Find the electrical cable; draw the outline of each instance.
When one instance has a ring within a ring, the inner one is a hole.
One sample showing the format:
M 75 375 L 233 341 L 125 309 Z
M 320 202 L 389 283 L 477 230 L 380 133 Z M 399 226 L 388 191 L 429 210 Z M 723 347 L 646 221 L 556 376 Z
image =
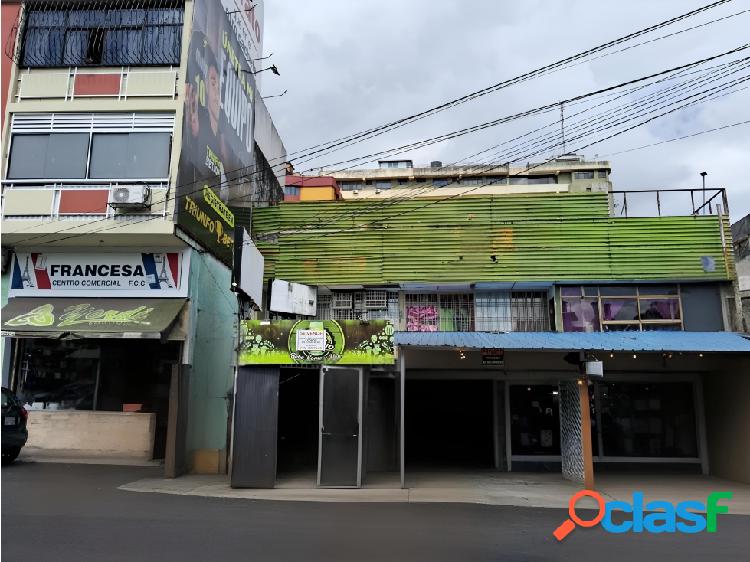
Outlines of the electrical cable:
M 476 186 L 476 187 L 442 198 L 431 200 L 425 204 L 414 208 L 410 208 L 400 212 L 366 223 L 356 225 L 354 228 L 359 229 L 372 226 L 416 210 L 459 197 L 463 196 L 470 192 L 477 190 L 484 186 Z M 573 152 L 577 152 L 595 144 L 611 139 L 666 115 L 670 114 L 683 108 L 678 106 L 646 119 L 628 127 L 620 131 L 614 132 L 602 138 L 588 142 L 575 148 Z M 306 235 L 306 240 L 321 238 L 347 231 L 354 230 L 351 228 L 347 228 L 319 234 L 320 235 Z M 555 156 L 537 164 L 527 166 L 523 173 L 526 173 L 532 169 L 543 165 L 555 159 Z M 750 76 L 742 78 L 743 81 L 750 80 Z M 288 235 L 294 235 L 294 233 L 285 233 Z
M 732 1 L 733 0 L 719 0 L 680 15 L 628 34 L 531 71 L 470 93 L 417 113 L 368 129 L 290 153 L 287 157 L 306 151 L 318 150 L 302 155 L 302 157 L 306 157 L 331 147 L 381 131 L 391 129 L 398 125 L 409 123 L 449 109 L 520 82 L 534 78 L 543 73 L 569 63 L 620 44 L 627 42 L 656 30 L 684 20 Z
M 725 55 L 737 52 L 748 47 L 748 44 L 727 52 L 692 63 L 678 67 L 652 75 L 638 79 L 629 81 L 621 84 L 572 98 L 565 101 L 576 101 L 616 89 L 631 84 L 647 80 L 670 73 L 695 66 Z M 198 180 L 175 186 L 175 195 L 165 201 L 185 196 L 202 190 L 202 187 L 192 192 L 180 194 L 180 187 L 207 181 L 205 180 Z M 41 234 L 31 239 L 25 240 L 19 243 L 27 243 L 33 239 L 57 235 L 59 232 Z M 248 166 L 232 171 L 228 172 L 224 175 L 228 176 L 236 172 L 242 173 L 255 166 Z M 90 221 L 86 223 L 74 225 L 69 229 L 63 229 L 63 231 L 90 225 L 94 221 Z M 157 215 L 144 220 L 149 220 L 163 218 L 162 216 Z M 248 195 L 243 195 L 232 199 L 245 199 L 249 197 Z M 546 108 L 552 108 L 561 102 L 554 104 L 549 104 Z M 80 234 L 90 234 L 96 232 L 95 230 Z M 105 217 L 99 220 L 107 220 L 111 217 Z M 223 180 L 220 185 L 231 180 Z M 536 113 L 538 110 L 531 110 L 531 113 Z

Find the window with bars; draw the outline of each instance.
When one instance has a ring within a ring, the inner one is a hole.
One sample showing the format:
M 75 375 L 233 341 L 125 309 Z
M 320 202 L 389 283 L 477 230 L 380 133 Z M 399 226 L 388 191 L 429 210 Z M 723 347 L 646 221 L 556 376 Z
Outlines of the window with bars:
M 180 65 L 184 6 L 182 2 L 167 0 L 154 0 L 137 6 L 124 3 L 116 9 L 109 9 L 86 3 L 57 4 L 49 2 L 29 2 L 26 9 L 26 18 L 22 43 L 21 65 L 27 67 L 47 67 L 113 65 Z
M 683 330 L 679 285 L 664 285 L 620 286 L 583 286 L 561 287 L 563 330 L 569 332 L 679 330 Z
M 495 291 L 491 292 L 479 292 L 475 296 L 476 331 L 514 331 L 525 332 L 550 331 L 549 301 L 547 293 L 543 291 Z
M 348 320 L 390 320 L 394 325 L 398 325 L 399 315 L 398 292 L 384 289 L 370 289 L 362 291 L 335 291 L 327 295 L 318 295 L 317 304 L 317 319 Z
M 405 294 L 405 323 L 407 331 L 435 332 L 440 331 L 474 331 L 474 308 L 473 295 L 469 294 Z

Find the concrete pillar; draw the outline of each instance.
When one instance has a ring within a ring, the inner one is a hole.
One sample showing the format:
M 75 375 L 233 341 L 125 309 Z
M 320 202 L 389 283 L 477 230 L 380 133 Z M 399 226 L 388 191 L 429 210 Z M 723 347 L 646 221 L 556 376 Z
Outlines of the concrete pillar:
M 581 483 L 587 489 L 594 489 L 592 446 L 590 429 L 591 425 L 589 404 L 588 389 L 586 381 L 582 380 L 564 381 L 559 382 L 560 409 L 561 450 L 562 472 L 564 478 Z

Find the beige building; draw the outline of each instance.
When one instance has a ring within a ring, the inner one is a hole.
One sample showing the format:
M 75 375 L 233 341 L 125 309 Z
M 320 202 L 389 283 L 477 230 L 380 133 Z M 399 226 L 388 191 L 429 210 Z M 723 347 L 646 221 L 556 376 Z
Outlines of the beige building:
M 445 165 L 438 161 L 431 162 L 429 166 L 415 166 L 411 160 L 379 160 L 377 168 L 339 171 L 333 170 L 322 170 L 321 175 L 334 176 L 345 200 L 366 199 L 381 199 L 409 197 L 447 197 L 466 194 L 477 195 L 534 193 L 596 192 L 609 191 L 613 188 L 610 179 L 611 168 L 608 161 L 587 161 L 582 156 L 568 155 L 548 162 L 530 163 L 525 166 L 486 164 Z
M 285 149 L 256 85 L 253 53 L 260 54 L 262 0 L 257 14 L 229 10 L 220 0 L 186 0 L 156 4 L 128 2 L 81 7 L 78 2 L 33 0 L 3 4 L 3 30 L 9 20 L 17 23 L 2 40 L 10 61 L 3 119 L 1 171 L 2 179 L 3 312 L 3 386 L 9 386 L 28 406 L 34 435 L 28 447 L 97 454 L 95 443 L 110 442 L 112 447 L 98 447 L 99 455 L 164 459 L 168 475 L 190 470 L 216 472 L 226 467 L 228 414 L 227 397 L 233 386 L 238 303 L 231 292 L 234 227 L 248 225 L 249 207 L 271 203 L 283 197 L 277 164 L 287 158 Z M 91 441 L 90 430 L 97 427 L 103 440 Z

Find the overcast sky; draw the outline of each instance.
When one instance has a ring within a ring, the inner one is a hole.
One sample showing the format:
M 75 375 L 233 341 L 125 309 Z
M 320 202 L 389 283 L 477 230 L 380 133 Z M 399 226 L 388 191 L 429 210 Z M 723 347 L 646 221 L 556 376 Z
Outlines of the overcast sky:
M 394 120 L 534 69 L 707 4 L 709 0 L 630 0 L 624 3 L 588 0 L 320 0 L 265 0 L 264 51 L 278 67 L 282 76 L 263 75 L 263 96 L 289 90 L 285 96 L 266 101 L 289 152 Z M 708 172 L 708 187 L 727 187 L 733 221 L 750 212 L 750 124 L 627 153 L 613 153 L 720 126 L 750 120 L 750 88 L 680 111 L 582 151 L 588 159 L 610 159 L 615 189 L 699 187 L 701 170 Z M 297 167 L 301 171 L 407 143 L 571 97 L 717 54 L 749 42 L 750 12 L 720 22 L 514 86 Z M 436 159 L 448 164 L 558 119 L 551 114 L 524 119 L 399 155 L 422 165 Z M 649 35 L 649 39 L 750 8 L 750 0 L 737 0 Z M 748 56 L 749 50 L 732 58 Z

